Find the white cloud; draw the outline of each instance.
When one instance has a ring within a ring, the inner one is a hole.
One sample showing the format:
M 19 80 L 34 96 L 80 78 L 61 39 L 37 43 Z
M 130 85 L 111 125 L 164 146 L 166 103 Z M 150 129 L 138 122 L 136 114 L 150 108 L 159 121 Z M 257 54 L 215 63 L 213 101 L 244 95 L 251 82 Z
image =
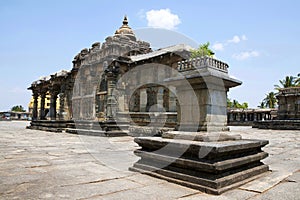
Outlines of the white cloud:
M 258 57 L 260 55 L 259 52 L 255 51 L 244 51 L 246 52 L 242 52 L 237 54 L 233 54 L 233 55 L 232 57 L 238 60 L 243 60 L 253 57 Z
M 247 35 L 240 35 L 242 36 L 235 35 L 235 37 L 234 35 L 232 39 L 225 40 L 227 41 L 222 43 L 220 42 L 216 42 L 212 47 L 212 49 L 216 51 L 220 51 L 224 50 L 225 46 L 226 46 L 232 43 L 236 44 L 241 42 L 242 41 L 248 40 L 249 39 L 245 36 Z
M 179 25 L 181 22 L 178 16 L 179 15 L 173 14 L 171 13 L 170 9 L 161 9 L 159 10 L 151 10 L 147 12 L 146 13 L 146 18 L 148 22 L 148 26 L 151 27 L 160 28 L 171 29 L 175 29 L 177 25 Z
M 224 45 L 221 43 L 215 43 L 212 47 L 212 49 L 216 51 L 220 51 L 224 50 Z
M 247 40 L 248 38 L 247 39 L 246 35 L 242 35 L 241 38 L 243 40 Z
M 239 36 L 235 35 L 232 39 L 228 40 L 227 39 L 227 43 L 238 43 L 244 40 L 247 40 L 247 37 L 245 35 Z
M 239 37 L 240 36 L 235 35 L 233 38 L 227 41 L 229 43 L 239 43 L 241 41 Z

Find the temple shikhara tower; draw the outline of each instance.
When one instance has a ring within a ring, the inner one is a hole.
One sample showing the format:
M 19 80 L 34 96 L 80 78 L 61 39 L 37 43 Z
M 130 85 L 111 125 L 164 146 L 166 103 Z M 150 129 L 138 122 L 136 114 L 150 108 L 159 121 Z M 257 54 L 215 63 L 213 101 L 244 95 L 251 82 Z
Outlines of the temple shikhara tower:
M 107 37 L 103 43 L 96 42 L 89 48 L 82 49 L 74 58 L 72 69 L 68 71 L 64 70 L 33 82 L 29 88 L 33 94 L 33 119 L 29 128 L 52 131 L 64 131 L 81 134 L 87 134 L 103 136 L 115 136 L 128 135 L 135 136 L 135 142 L 141 146 L 134 154 L 142 158 L 129 169 L 140 172 L 204 191 L 208 193 L 219 194 L 254 179 L 258 175 L 268 171 L 268 167 L 260 161 L 268 155 L 260 149 L 269 142 L 262 140 L 244 140 L 238 135 L 231 135 L 227 126 L 227 116 L 226 101 L 228 89 L 240 85 L 241 81 L 229 76 L 228 71 L 229 65 L 208 55 L 190 59 L 192 48 L 184 44 L 178 44 L 156 50 L 152 50 L 148 42 L 138 40 L 125 17 L 122 26 L 111 36 Z M 49 109 L 45 109 L 45 99 L 48 94 L 50 99 Z

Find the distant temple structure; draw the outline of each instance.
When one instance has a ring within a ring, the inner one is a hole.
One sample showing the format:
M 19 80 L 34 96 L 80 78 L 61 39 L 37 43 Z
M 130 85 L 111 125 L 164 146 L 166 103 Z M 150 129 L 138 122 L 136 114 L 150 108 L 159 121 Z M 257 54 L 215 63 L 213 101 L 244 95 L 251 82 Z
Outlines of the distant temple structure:
M 268 129 L 281 129 L 300 130 L 300 88 L 299 86 L 297 87 L 292 87 L 279 89 L 279 91 L 276 97 L 278 101 L 278 106 L 277 117 L 274 119 L 267 120 L 263 121 L 255 122 L 253 127 L 255 128 Z
M 31 113 L 29 112 L 25 112 L 9 111 L 3 111 L 5 112 L 0 112 L 0 121 L 13 120 L 30 120 L 31 118 Z
M 141 65 L 150 65 L 154 63 L 164 65 L 170 67 L 162 72 L 157 71 L 156 74 L 150 74 L 147 81 L 157 83 L 157 80 L 169 77 L 172 71 L 181 72 L 188 71 L 194 65 L 208 65 L 213 68 L 217 69 L 219 73 L 227 74 L 227 64 L 210 57 L 205 57 L 189 60 L 191 47 L 181 44 L 153 51 L 148 42 L 137 40 L 133 31 L 128 25 L 128 21 L 125 16 L 122 26 L 117 30 L 113 36 L 107 37 L 102 45 L 98 42 L 94 43 L 90 49 L 84 48 L 74 57 L 73 64 L 73 68 L 69 71 L 63 70 L 33 82 L 28 89 L 33 91 L 33 99 L 31 104 L 32 110 L 32 120 L 30 128 L 54 131 L 61 131 L 67 129 L 69 132 L 94 128 L 101 125 L 101 130 L 108 134 L 122 134 L 129 126 L 128 115 L 135 124 L 143 126 L 149 124 L 151 120 L 151 116 L 157 111 L 164 111 L 161 117 L 166 119 L 165 128 L 176 128 L 177 120 L 177 115 L 176 92 L 172 91 L 161 84 L 144 85 L 138 88 L 133 88 L 143 82 L 144 77 L 140 76 L 139 71 L 134 75 L 121 86 L 116 85 L 117 80 L 127 72 Z M 113 92 L 117 86 L 118 92 L 123 91 L 123 95 L 117 97 Z M 224 118 L 221 127 L 225 127 L 227 123 Z M 137 126 L 133 126 L 130 128 L 139 131 Z M 206 130 L 204 121 L 201 130 Z M 128 93 L 129 90 L 134 90 L 133 94 Z M 117 126 L 115 119 L 119 119 Z M 146 132 L 143 128 L 139 130 Z M 76 121 L 76 128 L 73 121 Z M 239 81 L 237 85 L 242 84 Z
M 256 122 L 261 121 L 271 120 L 277 118 L 277 109 L 275 108 L 259 108 L 253 109 L 249 108 L 245 109 L 240 109 L 235 108 L 231 109 L 227 109 L 227 121 L 229 126 L 253 126 Z

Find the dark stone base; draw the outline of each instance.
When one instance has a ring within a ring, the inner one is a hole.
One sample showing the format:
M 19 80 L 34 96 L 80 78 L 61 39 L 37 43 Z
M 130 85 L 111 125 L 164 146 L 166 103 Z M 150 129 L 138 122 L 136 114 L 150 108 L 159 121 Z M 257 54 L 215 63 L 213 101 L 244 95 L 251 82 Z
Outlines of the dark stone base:
M 72 120 L 33 120 L 35 121 L 31 121 L 30 126 L 25 127 L 29 129 L 30 129 L 46 131 L 53 132 L 60 132 L 64 131 L 67 127 L 67 124 L 74 123 Z
M 171 131 L 174 129 L 172 128 L 164 127 L 156 126 L 158 127 L 150 126 L 131 126 L 133 125 L 129 126 L 129 135 L 135 137 L 146 137 L 157 136 L 161 136 L 164 132 Z
M 226 124 L 229 126 L 253 126 L 254 122 L 255 121 L 230 121 Z
M 101 136 L 115 137 L 120 136 L 126 136 L 128 135 L 128 131 L 129 124 L 125 122 L 117 122 L 112 120 L 110 121 L 101 122 L 95 121 L 77 121 L 76 120 L 74 124 L 69 124 L 67 130 L 66 128 L 66 132 L 76 134 L 84 135 Z
M 263 173 L 268 171 L 269 168 L 260 161 L 269 155 L 260 149 L 268 143 L 268 141 L 262 140 L 237 140 L 208 142 L 177 139 L 169 139 L 158 137 L 140 137 L 135 139 L 135 142 L 139 144 L 142 148 L 134 153 L 141 158 L 130 170 L 143 173 L 202 191 L 211 194 L 220 194 L 228 190 L 235 188 L 252 180 Z
M 128 123 L 111 121 L 100 122 L 96 121 L 77 121 L 75 122 L 71 120 L 36 120 L 31 122 L 30 126 L 26 127 L 26 128 L 30 129 L 46 131 L 53 132 L 60 132 L 65 131 L 69 133 L 76 134 L 86 135 L 101 136 L 107 136 L 111 137 L 116 136 L 126 136 L 128 135 L 128 131 L 127 131 L 129 126 Z
M 268 120 L 264 121 L 261 121 L 255 122 L 252 128 L 266 129 L 283 130 L 300 130 L 300 120 Z
M 96 136 L 101 136 L 106 137 L 104 136 L 111 137 L 116 137 L 123 136 L 127 136 L 127 133 L 123 131 L 124 132 L 120 131 L 107 131 L 109 132 L 99 130 L 95 130 L 81 129 L 73 129 L 69 128 L 65 130 L 67 131 L 66 132 L 73 134 L 85 135 Z

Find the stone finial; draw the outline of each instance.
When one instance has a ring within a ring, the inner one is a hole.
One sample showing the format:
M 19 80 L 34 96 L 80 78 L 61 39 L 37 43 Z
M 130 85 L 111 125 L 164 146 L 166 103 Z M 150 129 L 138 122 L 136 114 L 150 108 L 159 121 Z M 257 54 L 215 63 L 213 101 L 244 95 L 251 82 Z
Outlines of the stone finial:
M 124 16 L 123 25 L 128 25 L 127 15 Z
M 124 17 L 122 26 L 117 30 L 116 29 L 115 35 L 125 35 L 132 39 L 132 40 L 136 40 L 134 33 L 130 27 L 128 25 L 128 20 L 126 14 Z

